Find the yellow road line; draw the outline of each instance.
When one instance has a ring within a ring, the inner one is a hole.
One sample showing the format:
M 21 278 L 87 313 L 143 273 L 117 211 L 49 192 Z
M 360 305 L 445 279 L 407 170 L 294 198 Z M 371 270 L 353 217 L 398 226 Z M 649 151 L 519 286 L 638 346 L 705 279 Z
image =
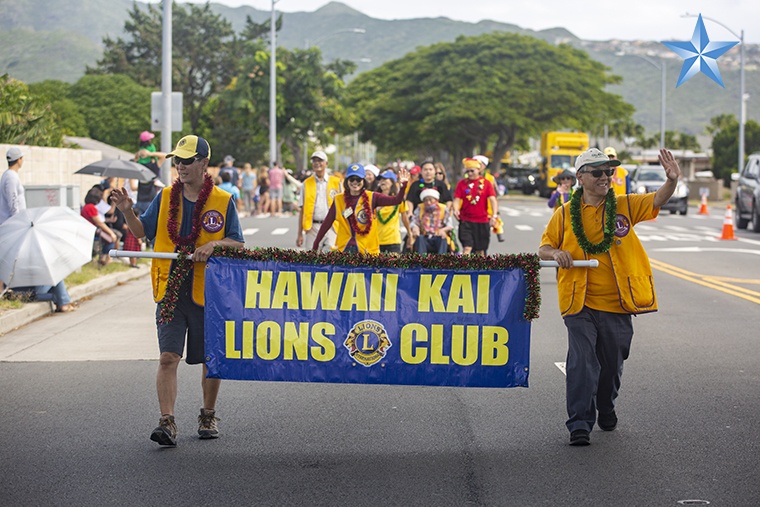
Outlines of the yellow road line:
M 749 301 L 760 305 L 760 292 L 749 290 L 742 287 L 735 286 L 724 282 L 729 281 L 740 283 L 754 283 L 756 280 L 726 279 L 693 273 L 678 267 L 667 264 L 650 258 L 650 263 L 653 268 L 681 279 L 729 294 Z

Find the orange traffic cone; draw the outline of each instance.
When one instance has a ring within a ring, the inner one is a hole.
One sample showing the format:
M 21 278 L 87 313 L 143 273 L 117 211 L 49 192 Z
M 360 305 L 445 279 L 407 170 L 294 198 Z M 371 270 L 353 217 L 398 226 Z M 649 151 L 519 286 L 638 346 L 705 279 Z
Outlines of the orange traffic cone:
M 706 194 L 703 194 L 701 200 L 700 208 L 699 209 L 698 214 L 701 215 L 709 215 L 709 213 L 707 205 L 707 198 Z
M 734 236 L 733 225 L 733 216 L 731 204 L 729 203 L 727 206 L 726 213 L 724 219 L 723 225 L 722 234 L 718 239 L 723 240 L 737 240 Z

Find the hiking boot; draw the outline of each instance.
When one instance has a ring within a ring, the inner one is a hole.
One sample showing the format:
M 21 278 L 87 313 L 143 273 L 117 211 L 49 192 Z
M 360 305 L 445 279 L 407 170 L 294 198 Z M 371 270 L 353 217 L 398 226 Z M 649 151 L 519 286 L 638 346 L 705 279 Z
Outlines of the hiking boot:
M 605 431 L 611 431 L 615 429 L 618 421 L 615 411 L 613 410 L 612 412 L 605 414 L 599 413 L 598 417 L 597 422 L 600 428 Z
M 160 445 L 165 446 L 176 446 L 177 428 L 174 417 L 173 415 L 165 415 L 160 418 L 159 426 L 154 429 L 150 437 L 151 440 L 156 442 Z
M 198 417 L 198 421 L 199 425 L 198 432 L 200 439 L 209 439 L 218 438 L 219 435 L 218 430 L 218 424 L 219 418 L 215 417 L 215 409 L 204 409 L 202 408 Z
M 570 438 L 570 446 L 586 446 L 590 445 L 590 435 L 588 431 L 584 430 L 576 430 L 571 433 Z

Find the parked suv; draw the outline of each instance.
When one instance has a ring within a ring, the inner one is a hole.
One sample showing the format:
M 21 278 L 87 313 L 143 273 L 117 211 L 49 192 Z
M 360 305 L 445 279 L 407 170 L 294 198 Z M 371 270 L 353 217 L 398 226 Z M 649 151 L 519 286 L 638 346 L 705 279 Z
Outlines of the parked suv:
M 738 229 L 746 229 L 751 221 L 753 232 L 760 232 L 760 151 L 749 156 L 748 162 L 744 168 L 740 173 L 736 193 L 735 208 L 735 224 Z
M 657 191 L 665 182 L 667 178 L 664 168 L 658 165 L 645 165 L 637 167 L 631 176 L 631 192 L 641 194 Z M 686 215 L 688 211 L 688 205 L 689 189 L 685 182 L 678 180 L 675 191 L 666 204 L 661 207 L 662 210 L 666 210 L 673 214 L 677 212 L 681 215 Z

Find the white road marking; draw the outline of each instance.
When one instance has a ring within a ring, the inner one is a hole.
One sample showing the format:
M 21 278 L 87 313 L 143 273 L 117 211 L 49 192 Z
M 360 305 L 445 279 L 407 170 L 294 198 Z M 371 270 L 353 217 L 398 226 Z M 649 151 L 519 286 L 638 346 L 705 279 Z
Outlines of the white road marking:
M 518 224 L 514 226 L 515 228 L 516 229 L 522 231 L 530 231 L 534 230 L 532 226 L 522 224 Z
M 285 235 L 289 230 L 289 228 L 275 228 L 271 233 L 271 235 Z
M 687 227 L 670 225 L 666 225 L 665 227 L 666 229 L 678 232 L 688 232 L 689 230 Z
M 635 229 L 637 230 L 646 231 L 653 231 L 658 230 L 658 228 L 653 226 L 640 223 L 635 225 Z
M 255 234 L 260 230 L 257 228 L 250 228 L 248 229 L 244 229 L 243 231 L 243 235 L 246 236 L 250 236 Z
M 692 247 L 670 248 L 664 248 L 652 249 L 652 251 L 672 252 L 689 253 L 697 253 L 710 251 L 719 252 L 745 253 L 750 254 L 760 255 L 760 250 L 741 249 L 721 248 L 707 248 L 694 246 Z
M 563 374 L 564 375 L 566 375 L 565 362 L 556 362 L 554 363 Z

